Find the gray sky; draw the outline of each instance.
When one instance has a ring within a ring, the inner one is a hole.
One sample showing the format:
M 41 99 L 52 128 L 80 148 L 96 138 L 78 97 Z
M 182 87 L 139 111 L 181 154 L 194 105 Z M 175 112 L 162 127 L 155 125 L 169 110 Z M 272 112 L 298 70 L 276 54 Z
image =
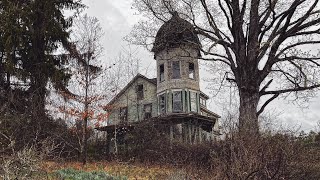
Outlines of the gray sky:
M 155 61 L 153 58 L 153 54 L 142 48 L 131 45 L 129 46 L 123 39 L 130 31 L 134 24 L 138 22 L 140 17 L 131 7 L 132 0 L 83 0 L 83 3 L 87 5 L 88 9 L 85 11 L 88 15 L 97 17 L 99 20 L 105 33 L 102 43 L 104 47 L 104 57 L 107 63 L 114 59 L 122 52 L 129 49 L 141 60 L 141 69 L 139 69 L 140 73 L 145 75 L 150 78 L 156 76 L 155 69 Z M 292 102 L 285 100 L 277 100 L 271 103 L 265 111 L 271 114 L 276 114 L 276 120 L 278 120 L 277 127 L 281 124 L 286 127 L 295 128 L 301 127 L 301 129 L 307 131 L 314 130 L 316 125 L 320 120 L 320 98 L 319 94 L 309 102 L 308 107 L 302 108 Z M 219 114 L 223 114 L 223 108 L 212 100 L 209 108 Z M 207 88 L 207 82 L 201 81 L 201 89 L 208 94 L 210 92 Z M 207 74 L 202 71 L 201 78 L 206 78 Z

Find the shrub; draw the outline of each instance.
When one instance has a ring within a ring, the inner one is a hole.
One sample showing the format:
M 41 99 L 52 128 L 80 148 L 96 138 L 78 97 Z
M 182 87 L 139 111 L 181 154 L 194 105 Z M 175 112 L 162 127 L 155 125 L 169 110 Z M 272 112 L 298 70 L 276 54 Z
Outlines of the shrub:
M 0 177 L 4 179 L 22 179 L 31 178 L 34 173 L 39 171 L 40 169 L 39 163 L 41 162 L 41 158 L 37 152 L 35 151 L 34 147 L 27 148 L 27 147 L 17 152 L 12 154 L 11 156 L 5 157 L 2 159 L 2 163 L 0 160 Z
M 307 179 L 320 179 L 320 172 L 316 169 L 320 169 L 319 147 L 315 147 L 317 144 L 310 145 L 305 143 L 291 134 L 261 134 L 255 137 L 243 136 L 236 133 L 231 133 L 223 140 L 215 142 L 205 143 L 192 145 L 179 142 L 174 142 L 170 143 L 169 139 L 160 129 L 151 124 L 144 124 L 135 127 L 127 136 L 126 143 L 127 148 L 126 153 L 120 152 L 118 158 L 122 158 L 122 160 L 133 160 L 146 163 L 165 165 L 167 164 L 176 166 L 185 169 L 189 177 L 191 172 L 202 176 L 208 176 L 212 179 L 301 179 L 308 177 Z M 185 176 L 179 173 L 175 176 Z

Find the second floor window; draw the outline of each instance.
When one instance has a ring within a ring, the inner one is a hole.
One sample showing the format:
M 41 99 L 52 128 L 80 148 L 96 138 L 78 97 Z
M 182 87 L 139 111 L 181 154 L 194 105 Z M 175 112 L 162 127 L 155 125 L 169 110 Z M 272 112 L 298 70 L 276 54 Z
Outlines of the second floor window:
M 181 112 L 183 110 L 182 99 L 182 92 L 180 91 L 173 91 L 172 97 L 173 95 L 172 101 L 173 105 L 172 103 L 173 107 L 172 105 L 173 109 L 173 112 Z
M 128 108 L 126 107 L 121 107 L 120 110 L 119 114 L 119 118 L 121 122 L 126 122 L 127 120 L 127 114 Z
M 172 72 L 173 70 L 172 75 L 172 79 L 180 79 L 180 61 L 173 61 L 172 64 Z
M 142 100 L 144 97 L 144 89 L 143 84 L 139 84 L 139 86 L 138 84 L 136 88 L 137 98 L 138 100 Z

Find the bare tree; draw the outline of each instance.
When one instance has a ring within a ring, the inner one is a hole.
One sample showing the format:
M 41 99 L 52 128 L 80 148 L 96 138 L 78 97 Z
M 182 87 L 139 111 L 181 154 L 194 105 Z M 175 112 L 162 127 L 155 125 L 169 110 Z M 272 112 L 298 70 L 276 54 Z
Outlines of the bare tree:
M 179 12 L 180 17 L 192 23 L 196 31 L 202 40 L 202 59 L 214 62 L 224 66 L 226 78 L 237 86 L 240 101 L 239 110 L 239 131 L 256 134 L 259 130 L 258 118 L 269 103 L 283 94 L 294 94 L 298 97 L 305 96 L 307 92 L 320 87 L 319 75 L 320 63 L 320 56 L 318 48 L 320 41 L 320 13 L 318 0 L 295 0 L 289 1 L 281 0 L 177 0 L 135 0 L 133 5 L 143 16 L 143 20 L 137 24 L 127 40 L 150 47 L 154 41 L 148 37 L 154 37 L 157 29 L 154 25 L 159 25 L 168 20 L 175 11 Z M 267 97 L 266 101 L 260 102 L 263 96 Z
M 67 93 L 63 92 L 61 93 L 64 97 L 65 101 L 69 101 L 67 105 L 60 106 L 60 110 L 64 113 L 71 115 L 76 122 L 75 125 L 75 129 L 79 143 L 79 150 L 83 164 L 86 164 L 87 158 L 88 131 L 89 121 L 92 120 L 97 120 L 101 119 L 102 115 L 99 111 L 99 109 L 101 113 L 102 109 L 98 104 L 104 98 L 103 94 L 96 92 L 96 86 L 99 86 L 98 81 L 102 72 L 102 66 L 100 60 L 103 48 L 100 41 L 104 33 L 97 18 L 84 15 L 75 20 L 72 36 L 73 40 L 74 40 L 73 55 L 69 56 L 73 59 L 70 62 L 69 66 L 72 77 L 68 86 L 69 92 Z

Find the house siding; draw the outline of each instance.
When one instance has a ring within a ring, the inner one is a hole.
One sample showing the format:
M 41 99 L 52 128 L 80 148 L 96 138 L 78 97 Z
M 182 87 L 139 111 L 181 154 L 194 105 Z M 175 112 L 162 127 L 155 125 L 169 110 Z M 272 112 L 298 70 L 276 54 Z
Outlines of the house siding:
M 110 104 L 111 107 L 108 124 L 111 125 L 117 124 L 121 123 L 119 117 L 119 109 L 122 107 L 128 107 L 127 117 L 127 121 L 125 122 L 129 123 L 141 121 L 144 119 L 144 105 L 147 104 L 152 104 L 152 117 L 157 116 L 156 85 L 142 78 L 139 78 L 134 82 L 126 89 L 122 95 L 117 98 L 116 99 L 112 104 Z M 143 84 L 144 99 L 138 100 L 136 90 L 136 86 L 139 84 Z

